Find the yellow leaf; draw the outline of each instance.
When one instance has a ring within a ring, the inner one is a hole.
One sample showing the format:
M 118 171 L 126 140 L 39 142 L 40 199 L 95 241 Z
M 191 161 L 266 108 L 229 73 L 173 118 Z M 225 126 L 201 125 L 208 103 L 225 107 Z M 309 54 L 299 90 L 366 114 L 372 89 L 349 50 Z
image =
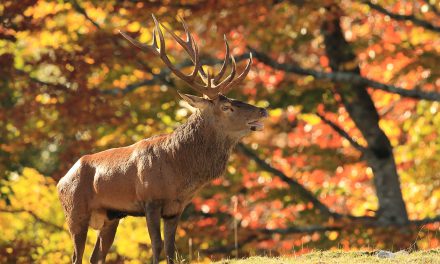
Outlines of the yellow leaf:
M 273 109 L 269 111 L 269 115 L 272 117 L 277 117 L 281 116 L 282 112 L 282 109 L 278 108 L 277 109 Z
M 329 240 L 333 240 L 332 241 L 337 239 L 338 237 L 338 232 L 334 231 L 330 231 L 332 232 L 329 232 L 328 236 Z
M 315 125 L 321 122 L 321 120 L 317 115 L 313 114 L 301 114 L 300 116 L 299 114 L 299 119 L 304 121 L 311 125 Z
M 133 22 L 128 25 L 127 26 L 127 31 L 131 32 L 135 32 L 139 31 L 140 27 L 140 23 L 138 22 Z

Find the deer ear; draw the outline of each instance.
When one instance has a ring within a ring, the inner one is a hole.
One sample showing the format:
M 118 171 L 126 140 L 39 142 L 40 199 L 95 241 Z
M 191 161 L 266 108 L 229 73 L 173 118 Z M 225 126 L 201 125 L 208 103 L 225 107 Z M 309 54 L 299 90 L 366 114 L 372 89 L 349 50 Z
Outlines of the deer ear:
M 205 98 L 192 95 L 188 94 L 184 94 L 178 93 L 181 97 L 184 100 L 193 107 L 197 108 L 202 109 L 206 108 L 210 103 L 210 100 Z

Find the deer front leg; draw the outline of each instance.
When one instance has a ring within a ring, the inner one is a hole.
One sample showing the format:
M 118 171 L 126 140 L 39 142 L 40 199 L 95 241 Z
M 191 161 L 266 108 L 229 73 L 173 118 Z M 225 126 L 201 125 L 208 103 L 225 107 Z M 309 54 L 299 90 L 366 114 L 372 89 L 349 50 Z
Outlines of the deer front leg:
M 163 246 L 163 242 L 161 237 L 160 228 L 161 208 L 161 204 L 153 202 L 149 202 L 145 204 L 145 209 L 147 225 L 152 245 L 153 257 L 152 264 L 158 264 L 161 251 Z
M 179 219 L 180 219 L 180 212 L 179 214 L 171 216 L 163 216 L 164 222 L 164 232 L 165 248 L 165 252 L 168 264 L 174 264 L 175 256 L 175 235 Z

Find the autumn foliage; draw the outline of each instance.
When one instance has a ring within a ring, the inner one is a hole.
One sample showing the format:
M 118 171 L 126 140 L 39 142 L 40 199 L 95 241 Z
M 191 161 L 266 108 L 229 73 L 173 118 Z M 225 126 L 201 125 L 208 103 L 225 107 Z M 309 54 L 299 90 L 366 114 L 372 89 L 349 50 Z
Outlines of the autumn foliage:
M 82 155 L 131 144 L 144 138 L 171 132 L 191 114 L 191 109 L 178 98 L 176 91 L 191 92 L 185 84 L 174 77 L 154 54 L 141 53 L 121 37 L 117 31 L 123 30 L 143 43 L 151 41 L 152 12 L 166 25 L 180 33 L 182 28 L 177 17 L 183 17 L 192 30 L 201 49 L 206 66 L 218 70 L 224 54 L 223 33 L 227 36 L 241 70 L 250 50 L 255 57 L 254 65 L 242 87 L 231 92 L 229 96 L 269 109 L 265 130 L 246 138 L 237 148 L 227 168 L 227 174 L 202 190 L 186 210 L 177 233 L 177 242 L 182 258 L 200 261 L 227 256 L 264 254 L 287 255 L 304 253 L 315 249 L 432 248 L 439 247 L 440 194 L 440 0 L 388 1 L 313 0 L 235 1 L 190 0 L 186 1 L 93 1 L 5 0 L 0 6 L 0 263 L 68 263 L 72 247 L 54 185 Z M 111 263 L 142 263 L 152 256 L 143 218 L 125 218 L 119 227 L 115 243 L 108 257 Z M 189 59 L 177 44 L 168 41 L 170 56 L 177 65 L 187 65 Z M 86 255 L 90 254 L 94 236 L 87 243 Z M 234 248 L 236 229 L 239 251 Z

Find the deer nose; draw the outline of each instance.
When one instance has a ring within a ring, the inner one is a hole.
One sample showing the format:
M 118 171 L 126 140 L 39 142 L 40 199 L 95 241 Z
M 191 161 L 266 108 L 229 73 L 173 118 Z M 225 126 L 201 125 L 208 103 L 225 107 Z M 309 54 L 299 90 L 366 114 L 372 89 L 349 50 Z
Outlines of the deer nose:
M 259 112 L 261 116 L 266 118 L 267 116 L 268 118 L 268 113 L 266 109 L 262 108 L 261 107 Z

